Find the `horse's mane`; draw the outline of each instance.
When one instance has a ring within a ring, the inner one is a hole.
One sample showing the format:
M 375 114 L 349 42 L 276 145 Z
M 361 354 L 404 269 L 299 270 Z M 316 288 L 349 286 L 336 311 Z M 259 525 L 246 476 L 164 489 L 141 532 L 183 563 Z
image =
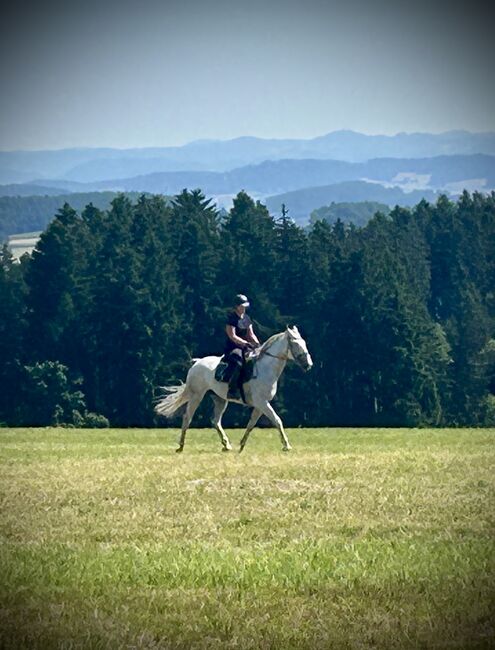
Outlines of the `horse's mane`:
M 281 332 L 273 335 L 263 343 L 259 349 L 260 353 L 264 352 L 269 347 L 277 340 L 281 338 L 285 335 L 285 332 Z

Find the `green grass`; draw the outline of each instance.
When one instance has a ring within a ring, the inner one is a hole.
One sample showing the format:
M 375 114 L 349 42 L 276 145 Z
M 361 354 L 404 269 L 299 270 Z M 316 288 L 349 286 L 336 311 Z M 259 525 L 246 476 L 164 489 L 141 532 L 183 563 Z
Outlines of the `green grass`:
M 175 453 L 177 430 L 132 430 L 0 429 L 0 648 L 167 648 L 338 649 L 495 648 L 494 430 L 334 429 L 296 429 L 287 431 L 295 451 L 284 455 L 274 430 L 254 431 L 243 454 L 222 454 L 218 437 L 211 431 L 191 430 L 182 456 Z M 242 432 L 228 432 L 237 444 Z

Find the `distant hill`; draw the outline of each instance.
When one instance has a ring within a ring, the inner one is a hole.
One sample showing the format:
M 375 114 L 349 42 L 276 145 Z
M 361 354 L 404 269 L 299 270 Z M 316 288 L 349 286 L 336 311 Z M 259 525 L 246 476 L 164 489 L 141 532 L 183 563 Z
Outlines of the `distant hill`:
M 52 187 L 34 184 L 17 183 L 13 184 L 0 185 L 0 196 L 20 197 L 37 195 L 38 196 L 42 196 L 46 195 L 51 196 L 63 194 L 65 190 L 59 187 Z
M 207 197 L 215 199 L 220 206 L 229 207 L 234 196 L 243 189 L 255 198 L 267 202 L 268 207 L 278 213 L 282 202 L 288 203 L 294 218 L 307 220 L 312 210 L 333 202 L 353 202 L 374 201 L 389 205 L 409 205 L 424 197 L 434 197 L 437 191 L 459 194 L 463 189 L 488 191 L 495 188 L 495 156 L 477 154 L 403 159 L 397 158 L 380 158 L 357 163 L 336 160 L 296 159 L 265 161 L 256 165 L 249 165 L 224 172 L 204 171 L 189 171 L 159 172 L 130 178 L 86 183 L 58 179 L 0 186 L 0 236 L 26 231 L 43 229 L 47 221 L 66 200 L 78 210 L 91 201 L 99 207 L 106 208 L 116 192 L 124 192 L 135 196 L 143 192 L 172 196 L 184 189 L 200 188 Z
M 352 223 L 357 226 L 365 226 L 370 219 L 378 212 L 385 214 L 390 213 L 390 206 L 381 203 L 369 201 L 363 202 L 350 202 L 332 203 L 327 206 L 323 206 L 311 212 L 310 217 L 310 223 L 314 223 L 320 219 L 332 224 L 339 220 L 345 223 Z
M 396 205 L 407 206 L 412 206 L 418 203 L 423 198 L 431 202 L 436 200 L 437 194 L 431 190 L 406 192 L 399 188 L 386 188 L 378 184 L 359 181 L 351 181 L 325 186 L 312 187 L 268 197 L 265 202 L 271 213 L 279 213 L 283 203 L 289 210 L 289 215 L 295 220 L 301 223 L 307 223 L 310 215 L 315 209 L 335 203 L 350 202 L 366 202 L 370 201 L 384 204 L 391 207 Z
M 83 148 L 43 151 L 20 151 L 0 152 L 0 183 L 28 182 L 37 179 L 57 178 L 63 180 L 83 182 L 95 182 L 112 178 L 126 178 L 164 171 L 226 171 L 267 160 L 296 159 L 330 159 L 351 162 L 361 162 L 375 158 L 426 158 L 444 155 L 467 155 L 479 153 L 495 155 L 495 133 L 472 133 L 465 131 L 451 131 L 439 134 L 417 133 L 400 133 L 392 136 L 363 134 L 345 130 L 332 132 L 312 139 L 265 139 L 253 137 L 242 137 L 230 140 L 200 140 L 178 147 L 160 147 L 135 149 Z
M 405 190 L 429 189 L 460 193 L 465 188 L 471 190 L 480 189 L 485 191 L 495 187 L 495 156 L 478 154 L 472 155 L 442 156 L 418 159 L 380 158 L 361 163 L 351 163 L 346 161 L 313 159 L 266 161 L 257 165 L 250 165 L 225 172 L 199 171 L 161 172 L 128 178 L 86 183 L 62 180 L 45 181 L 48 185 L 70 191 L 142 191 L 164 193 L 170 195 L 178 193 L 184 188 L 201 188 L 208 196 L 233 195 L 244 189 L 260 198 L 293 190 L 354 180 L 368 180 L 391 186 L 398 186 Z
M 96 193 L 89 193 L 52 196 L 0 197 L 0 244 L 7 240 L 8 236 L 13 234 L 44 230 L 47 225 L 55 215 L 57 211 L 66 202 L 79 211 L 90 203 L 102 210 L 108 208 L 116 193 L 112 192 L 98 192 Z M 135 201 L 140 193 L 128 193 L 129 198 Z

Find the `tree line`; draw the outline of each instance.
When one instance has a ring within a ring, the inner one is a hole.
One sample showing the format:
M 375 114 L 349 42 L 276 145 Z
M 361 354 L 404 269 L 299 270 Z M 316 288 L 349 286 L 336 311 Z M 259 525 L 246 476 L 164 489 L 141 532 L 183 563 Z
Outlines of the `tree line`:
M 183 380 L 193 357 L 223 353 L 225 315 L 235 294 L 243 292 L 251 299 L 251 318 L 262 341 L 289 324 L 297 324 L 306 340 L 316 365 L 306 376 L 296 366 L 287 366 L 276 400 L 276 408 L 288 426 L 482 426 L 495 424 L 495 194 L 465 193 L 454 203 L 442 195 L 434 205 L 423 201 L 411 209 L 397 207 L 386 215 L 378 211 L 364 227 L 316 219 L 307 230 L 298 226 L 285 214 L 277 219 L 245 192 L 238 193 L 229 212 L 219 213 L 200 190 L 184 191 L 170 201 L 159 195 L 141 195 L 135 202 L 119 194 L 106 211 L 89 204 L 79 214 L 66 202 L 43 233 L 34 253 L 16 264 L 4 246 L 0 269 L 0 422 L 10 425 L 151 426 L 158 424 L 152 407 L 157 387 Z M 247 414 L 240 407 L 227 414 L 230 426 L 244 424 Z M 207 427 L 210 413 L 206 406 L 200 410 L 196 424 Z
M 0 196 L 0 243 L 13 234 L 44 230 L 56 211 L 67 202 L 75 209 L 80 211 L 90 202 L 96 207 L 107 210 L 112 200 L 120 193 L 109 191 L 101 191 L 64 194 L 58 193 L 55 188 L 51 188 L 55 195 L 43 195 L 36 194 L 37 186 L 27 186 L 31 196 L 7 195 Z M 126 196 L 135 201 L 142 194 L 138 192 L 125 192 Z M 0 188 L 4 192 L 6 186 Z M 14 184 L 11 188 L 18 188 Z

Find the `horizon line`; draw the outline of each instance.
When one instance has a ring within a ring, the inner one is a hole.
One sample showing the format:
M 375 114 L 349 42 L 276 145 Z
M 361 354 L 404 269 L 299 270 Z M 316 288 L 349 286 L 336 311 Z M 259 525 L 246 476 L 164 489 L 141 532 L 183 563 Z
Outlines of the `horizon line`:
M 368 133 L 351 129 L 337 129 L 319 135 L 307 138 L 287 137 L 265 137 L 249 135 L 242 135 L 229 138 L 199 138 L 187 141 L 182 144 L 170 145 L 126 146 L 121 146 L 77 145 L 57 148 L 17 149 L 2 149 L 0 146 L 0 154 L 17 153 L 31 153 L 50 152 L 103 150 L 122 151 L 134 151 L 160 149 L 177 149 L 197 143 L 224 143 L 242 140 L 279 141 L 304 141 L 309 142 L 336 134 L 347 133 L 371 137 L 393 138 L 403 135 L 408 136 L 423 135 L 438 136 L 456 133 L 462 133 L 472 135 L 495 135 L 495 131 L 472 131 L 468 129 L 451 129 L 444 131 L 399 131 L 393 134 L 377 133 Z

